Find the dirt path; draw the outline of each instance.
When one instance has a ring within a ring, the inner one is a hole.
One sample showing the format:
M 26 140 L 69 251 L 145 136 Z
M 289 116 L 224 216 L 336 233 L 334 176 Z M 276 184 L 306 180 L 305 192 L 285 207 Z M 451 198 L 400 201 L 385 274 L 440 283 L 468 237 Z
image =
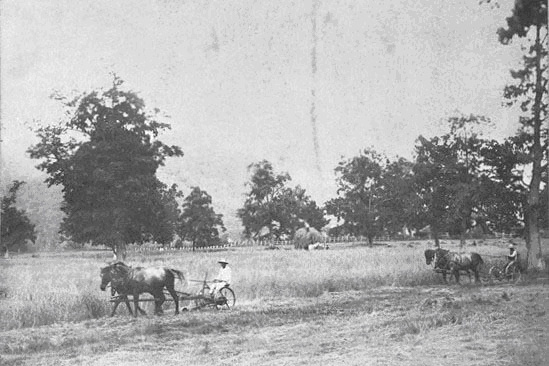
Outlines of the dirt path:
M 279 299 L 241 305 L 232 312 L 205 311 L 185 313 L 179 316 L 146 317 L 135 320 L 124 315 L 79 323 L 66 323 L 53 326 L 0 332 L 0 365 L 156 365 L 178 363 L 197 365 L 427 365 L 543 365 L 549 357 L 547 328 L 549 324 L 549 285 L 532 284 L 522 286 L 468 286 L 396 288 L 380 288 L 367 292 L 330 293 L 314 299 Z

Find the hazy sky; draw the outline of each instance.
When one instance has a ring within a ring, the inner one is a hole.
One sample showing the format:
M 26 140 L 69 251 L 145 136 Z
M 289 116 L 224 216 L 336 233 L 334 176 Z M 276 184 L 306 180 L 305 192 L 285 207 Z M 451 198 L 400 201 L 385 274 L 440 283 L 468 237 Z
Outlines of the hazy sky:
M 369 145 L 386 154 L 411 157 L 416 136 L 440 132 L 440 121 L 458 112 L 481 114 L 492 118 L 498 127 L 497 134 L 510 134 L 516 127 L 516 116 L 501 106 L 502 87 L 510 80 L 508 70 L 516 65 L 520 57 L 516 47 L 499 45 L 496 32 L 510 12 L 513 1 L 500 1 L 502 7 L 494 9 L 475 0 L 313 1 L 178 1 L 174 0 L 112 1 L 41 1 L 3 0 L 1 5 L 1 84 L 2 162 L 13 175 L 38 174 L 24 152 L 35 140 L 29 128 L 56 121 L 63 116 L 59 104 L 48 99 L 54 89 L 66 94 L 109 86 L 113 71 L 144 98 L 148 108 L 158 107 L 171 117 L 172 130 L 160 137 L 164 142 L 181 146 L 186 156 L 171 160 L 159 174 L 166 183 L 176 182 L 183 188 L 198 184 L 212 195 L 216 206 L 227 218 L 242 204 L 247 165 L 268 158 L 278 171 L 287 171 L 320 202 L 335 195 L 333 170 L 342 156 L 351 157 Z

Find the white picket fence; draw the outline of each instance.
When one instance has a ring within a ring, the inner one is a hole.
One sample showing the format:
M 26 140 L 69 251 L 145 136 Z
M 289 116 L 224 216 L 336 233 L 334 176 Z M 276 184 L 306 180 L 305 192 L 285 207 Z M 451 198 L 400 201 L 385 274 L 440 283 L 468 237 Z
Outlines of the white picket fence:
M 194 251 L 212 251 L 232 248 L 279 247 L 294 247 L 294 240 L 249 240 L 243 240 L 224 243 L 220 245 L 216 245 L 200 247 L 195 247 Z M 153 252 L 176 251 L 193 251 L 192 243 L 188 242 L 184 242 L 183 245 L 177 247 L 171 246 L 163 246 L 159 244 L 152 243 L 148 243 L 140 245 L 130 245 L 126 248 L 128 252 Z M 367 243 L 367 238 L 365 237 L 341 236 L 343 237 L 329 237 L 321 242 L 327 244 L 336 243 L 341 243 L 360 244 Z M 379 241 L 383 239 L 378 239 Z
M 231 241 L 220 245 L 199 247 L 194 248 L 195 251 L 211 251 L 222 250 L 230 248 L 257 248 L 262 247 L 264 248 L 275 247 L 279 248 L 284 247 L 294 247 L 294 240 L 250 240 Z M 177 247 L 165 246 L 153 243 L 148 243 L 140 245 L 129 245 L 127 249 L 130 252 L 142 253 L 146 252 L 187 251 L 194 251 L 191 242 L 184 242 L 181 246 Z M 361 236 L 357 237 L 353 236 L 340 236 L 338 237 L 327 237 L 321 242 L 324 244 L 331 244 L 340 243 L 350 245 L 363 245 L 368 244 L 368 238 Z M 375 243 L 399 240 L 423 240 L 419 238 L 382 236 L 374 239 Z M 509 239 L 515 237 L 511 234 L 503 233 L 496 233 L 490 238 L 503 239 Z M 451 239 L 447 234 L 440 239 Z M 457 240 L 458 238 L 453 238 Z

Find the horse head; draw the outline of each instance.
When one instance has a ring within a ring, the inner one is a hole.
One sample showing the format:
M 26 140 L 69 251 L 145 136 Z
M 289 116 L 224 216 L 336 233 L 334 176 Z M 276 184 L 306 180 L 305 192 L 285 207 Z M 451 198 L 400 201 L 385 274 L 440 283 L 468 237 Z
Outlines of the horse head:
M 426 249 L 424 255 L 425 253 L 426 263 L 428 265 L 430 265 L 433 261 L 435 257 L 435 251 L 431 249 Z
M 116 262 L 106 267 L 102 268 L 100 272 L 101 282 L 100 289 L 104 292 L 108 284 L 114 281 L 118 282 L 126 276 L 130 267 L 122 262 Z

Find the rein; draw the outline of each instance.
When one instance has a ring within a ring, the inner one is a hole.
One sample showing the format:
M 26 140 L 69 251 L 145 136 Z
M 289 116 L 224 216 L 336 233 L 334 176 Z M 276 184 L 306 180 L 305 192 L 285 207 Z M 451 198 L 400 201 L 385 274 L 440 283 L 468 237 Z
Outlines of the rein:
M 437 251 L 436 250 L 434 256 L 433 261 L 433 265 L 435 269 L 437 268 L 436 263 L 437 265 L 438 255 Z M 448 251 L 448 252 L 441 257 L 440 260 L 446 259 L 447 262 L 448 260 L 448 256 L 449 256 L 451 252 Z
M 113 279 L 116 283 L 116 287 L 120 287 L 127 288 L 127 285 L 130 279 L 130 274 L 131 268 L 128 268 L 128 272 L 123 269 L 119 269 L 115 267 L 114 266 L 111 270 L 111 279 L 108 285 L 109 286 L 113 287 Z

